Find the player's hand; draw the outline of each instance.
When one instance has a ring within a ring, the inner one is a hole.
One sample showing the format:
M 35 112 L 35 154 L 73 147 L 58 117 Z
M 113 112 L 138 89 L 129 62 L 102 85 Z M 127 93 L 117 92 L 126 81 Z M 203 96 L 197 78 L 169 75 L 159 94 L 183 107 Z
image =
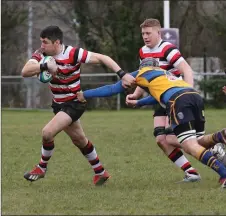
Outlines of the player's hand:
M 77 99 L 81 102 L 86 102 L 86 100 L 82 91 L 78 92 L 77 93 Z
M 222 87 L 222 90 L 225 95 L 226 95 L 226 86 Z
M 53 75 L 54 77 L 57 73 L 58 67 L 54 58 L 52 56 L 49 61 L 48 60 L 47 65 L 49 73 Z
M 134 100 L 138 98 L 133 94 L 128 94 L 126 97 L 126 102 L 128 100 L 129 101 L 130 100 Z
M 133 107 L 133 108 L 137 106 L 137 100 L 132 100 L 134 99 L 130 100 L 132 99 L 127 99 L 126 102 L 127 106 Z
M 127 88 L 126 89 L 130 87 L 133 87 L 135 84 L 135 78 L 131 75 L 127 73 L 128 74 L 125 74 L 122 78 L 122 84 L 123 88 Z

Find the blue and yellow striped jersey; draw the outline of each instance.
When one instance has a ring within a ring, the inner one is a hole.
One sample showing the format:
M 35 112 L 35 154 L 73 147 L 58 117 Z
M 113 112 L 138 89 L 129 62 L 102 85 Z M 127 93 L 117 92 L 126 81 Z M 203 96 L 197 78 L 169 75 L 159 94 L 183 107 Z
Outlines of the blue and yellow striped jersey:
M 136 84 L 147 91 L 150 94 L 160 103 L 161 96 L 167 91 L 172 88 L 178 88 L 178 90 L 182 88 L 193 88 L 189 84 L 182 80 L 180 80 L 176 77 L 170 73 L 158 67 L 145 67 L 141 69 L 140 69 L 136 77 Z

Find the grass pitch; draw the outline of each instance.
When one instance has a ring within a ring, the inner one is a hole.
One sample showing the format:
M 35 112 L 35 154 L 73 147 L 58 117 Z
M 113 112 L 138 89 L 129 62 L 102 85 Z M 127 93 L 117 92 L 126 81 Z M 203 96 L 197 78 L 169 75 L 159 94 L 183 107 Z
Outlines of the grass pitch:
M 196 183 L 174 184 L 183 178 L 184 173 L 167 158 L 156 144 L 153 135 L 153 126 L 152 111 L 144 110 L 127 111 L 98 111 L 86 112 L 81 119 L 86 135 L 94 144 L 101 161 L 112 176 L 104 187 L 95 187 L 92 182 L 93 173 L 88 163 L 77 148 L 73 146 L 70 140 L 64 133 L 58 134 L 55 140 L 55 151 L 50 161 L 46 177 L 36 182 L 30 183 L 23 178 L 24 172 L 30 169 L 39 162 L 41 146 L 41 129 L 53 116 L 51 111 L 2 111 L 2 215 L 9 215 L 133 215 L 154 215 L 158 214 L 171 215 L 226 215 L 226 190 L 222 190 L 218 183 L 218 175 L 209 168 L 189 156 L 193 166 L 198 169 L 202 177 L 202 182 Z M 206 110 L 206 117 L 207 121 L 206 128 L 207 133 L 225 127 L 226 110 Z

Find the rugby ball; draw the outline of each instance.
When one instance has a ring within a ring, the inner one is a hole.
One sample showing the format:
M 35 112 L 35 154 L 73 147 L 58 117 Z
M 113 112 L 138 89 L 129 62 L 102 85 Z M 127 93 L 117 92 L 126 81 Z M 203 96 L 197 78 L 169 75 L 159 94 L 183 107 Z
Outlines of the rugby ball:
M 224 147 L 225 149 L 225 145 L 221 143 L 217 143 L 215 146 L 210 149 L 210 150 L 213 154 L 218 160 L 222 161 L 224 156 L 226 153 Z
M 43 71 L 39 73 L 38 76 L 39 81 L 43 83 L 47 83 L 51 81 L 52 79 L 52 74 L 51 74 L 47 71 Z M 41 59 L 40 64 L 42 64 L 48 62 L 52 57 L 50 56 L 45 56 Z

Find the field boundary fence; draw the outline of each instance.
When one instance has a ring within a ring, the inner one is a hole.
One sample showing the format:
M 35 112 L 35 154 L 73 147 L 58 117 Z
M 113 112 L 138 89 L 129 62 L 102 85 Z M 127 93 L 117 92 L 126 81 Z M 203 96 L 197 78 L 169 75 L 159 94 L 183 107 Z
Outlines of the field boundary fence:
M 1 76 L 1 84 L 2 98 L 1 100 L 2 108 L 17 109 L 50 109 L 51 101 L 51 94 L 49 89 L 48 84 L 44 84 L 39 81 L 36 77 L 26 78 L 19 76 L 15 76 Z M 109 84 L 113 84 L 119 80 L 115 73 L 100 73 L 92 74 L 81 74 L 81 85 L 83 90 L 94 88 Z M 117 94 L 116 96 L 108 98 L 99 98 L 91 99 L 90 109 L 100 109 L 102 108 L 120 110 L 124 99 L 121 94 Z M 225 72 L 212 73 L 214 72 L 194 72 L 194 88 L 200 91 L 202 96 L 208 99 L 210 96 L 200 89 L 199 84 L 200 81 L 204 80 L 215 79 L 212 77 L 220 77 L 225 76 Z M 218 90 L 221 91 L 221 89 Z

